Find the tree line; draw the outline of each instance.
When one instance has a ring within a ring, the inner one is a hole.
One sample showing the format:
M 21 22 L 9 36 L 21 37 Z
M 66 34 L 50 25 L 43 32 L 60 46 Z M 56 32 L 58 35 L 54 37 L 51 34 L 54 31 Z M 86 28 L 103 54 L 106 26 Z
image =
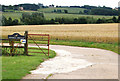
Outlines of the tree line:
M 99 6 L 95 6 L 85 5 L 83 6 L 56 6 L 56 8 L 82 8 L 86 9 L 82 12 L 80 12 L 80 14 L 95 15 L 103 15 L 118 16 L 120 13 L 120 7 L 116 8 L 118 9 L 113 9 L 110 7 L 102 6 L 104 7 Z M 6 12 L 6 10 L 14 10 L 12 11 L 16 10 L 19 10 L 19 7 L 23 7 L 24 10 L 29 10 L 38 11 L 38 9 L 43 8 L 49 8 L 49 6 L 45 6 L 42 4 L 20 4 L 16 5 L 12 5 L 14 6 L 10 5 L 8 6 L 4 5 L 0 5 L 2 6 L 2 10 L 1 8 L 0 11 Z M 62 13 L 62 11 L 60 10 L 55 11 L 57 10 L 55 10 L 51 12 L 58 13 Z M 69 11 L 67 10 L 63 11 L 66 13 L 69 13 Z M 78 14 L 77 12 L 76 14 Z M 53 6 L 54 8 L 54 5 Z
M 2 19 L 2 25 L 5 26 L 20 25 L 37 25 L 52 24 L 93 24 L 108 23 L 119 23 L 120 21 L 120 15 L 118 18 L 114 16 L 112 17 L 114 18 L 107 19 L 103 17 L 104 18 L 98 18 L 98 19 L 91 17 L 86 17 L 72 18 L 66 18 L 60 17 L 62 18 L 48 19 L 50 20 L 45 19 L 44 14 L 42 13 L 24 13 L 23 12 L 22 17 L 20 20 L 16 19 L 12 19 L 11 17 L 7 18 L 3 16 Z
M 85 6 L 71 6 L 66 8 L 82 8 L 86 9 L 82 12 L 81 10 L 79 13 L 80 14 L 93 15 L 103 15 L 116 16 L 120 15 L 120 7 L 117 8 L 119 9 L 113 9 L 110 7 L 102 6 L 104 7 L 98 6 L 99 7 L 95 6 L 83 5 Z M 57 6 L 58 9 L 59 7 L 61 8 L 65 8 L 61 6 Z M 60 9 L 59 9 L 59 13 L 61 13 L 62 13 L 62 9 L 61 12 L 60 11 Z M 55 13 L 58 12 L 58 11 L 54 11 Z M 69 13 L 68 9 L 67 12 L 68 13 Z M 78 14 L 77 12 L 76 14 Z

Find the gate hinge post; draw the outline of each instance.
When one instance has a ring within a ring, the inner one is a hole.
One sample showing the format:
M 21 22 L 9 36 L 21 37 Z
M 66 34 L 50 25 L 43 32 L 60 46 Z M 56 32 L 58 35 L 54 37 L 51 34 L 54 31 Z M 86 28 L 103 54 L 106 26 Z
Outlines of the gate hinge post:
M 24 45 L 24 51 L 25 55 L 28 55 L 28 31 L 25 31 L 24 35 L 26 40 L 26 43 Z

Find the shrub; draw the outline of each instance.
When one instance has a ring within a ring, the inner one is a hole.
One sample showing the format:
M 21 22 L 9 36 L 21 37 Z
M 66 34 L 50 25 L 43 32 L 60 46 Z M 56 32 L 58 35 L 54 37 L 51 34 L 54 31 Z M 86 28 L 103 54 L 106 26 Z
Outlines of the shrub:
M 26 25 L 36 25 L 45 24 L 46 21 L 44 17 L 43 13 L 33 13 L 31 14 L 27 13 L 23 13 L 22 15 L 21 22 L 22 22 Z

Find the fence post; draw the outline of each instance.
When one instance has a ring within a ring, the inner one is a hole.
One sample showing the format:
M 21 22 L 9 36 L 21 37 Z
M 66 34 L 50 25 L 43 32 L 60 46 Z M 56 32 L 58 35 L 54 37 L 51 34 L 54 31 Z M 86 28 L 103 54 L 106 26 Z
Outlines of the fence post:
M 26 40 L 26 43 L 24 45 L 24 51 L 25 55 L 28 55 L 28 31 L 25 31 L 24 35 Z

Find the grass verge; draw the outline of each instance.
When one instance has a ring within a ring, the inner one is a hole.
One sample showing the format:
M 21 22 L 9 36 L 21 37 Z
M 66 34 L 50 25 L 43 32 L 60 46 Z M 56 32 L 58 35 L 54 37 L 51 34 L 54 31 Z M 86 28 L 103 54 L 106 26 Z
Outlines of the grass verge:
M 94 48 L 98 48 L 112 51 L 119 54 L 118 51 L 118 43 L 109 43 L 95 42 L 90 42 L 84 41 L 70 40 L 55 40 L 51 39 L 50 42 L 51 45 L 61 45 L 72 46 L 85 47 Z M 37 42 L 42 44 L 43 42 L 43 44 L 47 42 L 45 42 L 42 41 L 42 42 L 37 41 Z M 30 39 L 29 42 L 29 43 L 33 43 Z
M 32 55 L 30 56 L 21 56 L 23 55 L 19 56 L 12 56 L 14 57 L 10 56 L 2 56 L 2 78 L 3 80 L 1 81 L 5 81 L 7 79 L 13 79 L 15 80 L 16 78 L 16 81 L 19 79 L 20 79 L 31 72 L 28 71 L 35 70 L 37 66 L 45 60 L 51 58 L 55 57 L 56 55 L 56 53 L 54 51 L 50 50 L 50 55 L 49 57 L 44 55 L 45 54 L 36 54 L 32 53 L 28 55 Z M 36 52 L 41 52 L 37 50 L 36 50 Z M 30 48 L 30 51 L 33 51 L 33 49 L 31 50 Z M 46 49 L 45 51 L 47 51 Z
M 66 40 L 67 41 L 63 40 L 52 40 L 51 39 L 50 44 L 57 45 L 62 45 L 73 46 L 86 47 L 95 48 L 99 48 L 112 51 L 116 53 L 118 53 L 118 44 L 116 43 L 110 43 L 112 44 L 106 43 L 100 43 L 92 42 L 78 41 L 74 41 L 70 40 L 72 41 L 68 40 L 70 41 Z

